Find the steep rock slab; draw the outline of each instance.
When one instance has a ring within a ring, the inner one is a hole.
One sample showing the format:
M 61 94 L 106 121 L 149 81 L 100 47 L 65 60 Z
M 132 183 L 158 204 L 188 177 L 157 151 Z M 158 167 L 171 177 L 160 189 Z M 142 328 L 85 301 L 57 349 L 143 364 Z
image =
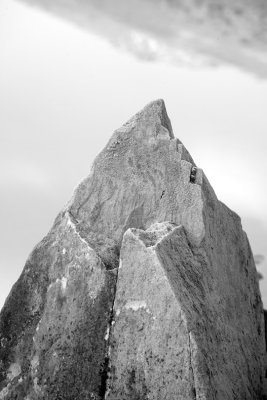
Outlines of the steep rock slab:
M 0 399 L 25 399 L 29 400 L 46 399 L 83 399 L 97 398 L 103 391 L 104 358 L 107 350 L 105 337 L 114 295 L 114 284 L 116 280 L 116 271 L 107 271 L 101 260 L 87 242 L 79 236 L 68 213 L 57 223 L 48 235 L 35 249 L 27 262 L 21 277 L 14 287 L 2 311 L 0 323 L 1 335 L 1 386 Z
M 32 253 L 18 281 L 10 294 L 0 315 L 0 399 L 47 400 L 93 399 L 98 400 L 105 398 L 110 346 L 114 337 L 109 335 L 115 293 L 121 243 L 125 232 L 130 228 L 146 230 L 153 224 L 169 221 L 173 224 L 182 225 L 192 254 L 185 263 L 184 276 L 179 280 L 190 288 L 180 293 L 187 293 L 187 302 L 176 296 L 177 309 L 182 309 L 188 331 L 193 332 L 190 344 L 202 372 L 196 375 L 199 380 L 195 387 L 197 393 L 204 398 L 211 382 L 219 392 L 221 376 L 226 376 L 226 386 L 232 390 L 232 381 L 228 381 L 230 371 L 241 380 L 236 370 L 242 371 L 243 389 L 234 398 L 247 399 L 260 395 L 261 380 L 263 375 L 261 362 L 264 345 L 262 309 L 255 267 L 249 246 L 238 217 L 218 200 L 202 171 L 196 167 L 191 157 L 179 140 L 174 138 L 171 126 L 163 101 L 159 100 L 151 103 L 113 134 L 108 144 L 95 160 L 90 175 L 77 188 L 71 200 L 57 218 L 52 229 Z M 211 367 L 215 361 L 213 354 L 201 350 L 211 348 L 202 341 L 208 340 L 203 325 L 210 333 L 218 318 L 221 322 L 216 332 L 221 328 L 221 350 L 227 349 L 233 337 L 238 339 L 232 348 L 244 349 L 244 357 L 238 357 L 226 374 L 222 373 L 210 380 L 208 371 L 217 371 Z M 197 293 L 190 289 L 197 276 L 187 273 L 193 266 L 198 269 L 203 283 L 201 286 L 208 301 L 203 301 L 199 291 L 194 303 L 188 300 Z M 162 264 L 171 265 L 174 255 L 164 250 L 164 238 L 157 244 L 158 258 Z M 186 396 L 191 391 L 192 382 L 189 371 L 188 382 L 183 389 Z M 188 343 L 183 364 L 188 371 Z M 174 243 L 173 247 L 178 255 L 182 251 Z M 234 333 L 242 327 L 241 337 Z M 230 329 L 224 323 L 225 315 L 229 323 Z M 175 279 L 174 275 L 173 290 L 175 294 Z M 250 389 L 251 397 L 247 394 Z
M 220 254 L 219 262 L 216 264 L 209 251 L 213 244 L 204 240 L 201 245 L 197 247 L 191 244 L 181 230 L 161 240 L 155 248 L 162 265 L 166 269 L 180 305 L 186 317 L 190 338 L 195 385 L 197 398 L 214 399 L 259 399 L 262 395 L 263 371 L 262 357 L 264 350 L 264 345 L 262 312 L 254 263 L 246 238 L 242 233 L 241 227 L 236 220 L 235 233 L 239 238 L 239 243 L 235 243 L 230 232 L 224 255 Z M 233 227 L 232 215 L 225 212 L 223 216 L 225 226 Z M 221 237 L 220 246 L 225 244 Z M 220 237 L 216 235 L 214 241 Z
M 182 399 L 215 399 L 219 400 L 234 399 L 260 399 L 262 395 L 262 368 L 261 359 L 263 348 L 261 314 L 258 319 L 253 317 L 255 304 L 254 282 L 240 267 L 240 261 L 236 265 L 236 269 L 222 281 L 217 277 L 204 246 L 193 247 L 183 227 L 168 223 L 155 225 L 146 231 L 130 229 L 124 235 L 114 308 L 114 320 L 112 325 L 109 354 L 110 360 L 110 371 L 106 398 L 111 400 L 120 399 Z M 239 284 L 235 286 L 234 299 L 231 290 L 235 276 L 239 276 Z M 245 293 L 248 299 L 242 298 Z
M 112 325 L 110 345 L 110 374 L 108 382 L 106 399 L 110 400 L 121 399 L 167 399 L 171 400 L 178 399 L 189 400 L 196 398 L 194 378 L 191 361 L 190 342 L 186 318 L 173 290 L 166 271 L 162 266 L 155 251 L 155 243 L 162 236 L 183 228 L 168 223 L 159 225 L 157 230 L 145 231 L 130 229 L 125 233 L 122 247 L 115 304 L 114 305 L 114 321 Z M 170 269 L 175 265 L 169 265 Z

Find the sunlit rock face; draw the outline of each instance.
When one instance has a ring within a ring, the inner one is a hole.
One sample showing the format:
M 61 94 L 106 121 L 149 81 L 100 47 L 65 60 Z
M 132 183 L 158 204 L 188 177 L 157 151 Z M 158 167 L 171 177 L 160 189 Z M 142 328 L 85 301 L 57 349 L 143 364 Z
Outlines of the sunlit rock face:
M 0 317 L 0 400 L 60 400 L 108 399 L 112 400 L 161 399 L 175 400 L 196 399 L 263 399 L 264 374 L 263 361 L 265 349 L 263 313 L 256 271 L 248 240 L 242 229 L 239 217 L 218 200 L 202 170 L 198 168 L 181 142 L 175 138 L 163 101 L 159 100 L 151 103 L 115 132 L 106 146 L 96 159 L 89 175 L 76 189 L 72 198 L 56 219 L 51 230 L 32 252 L 19 279 L 7 299 Z
M 215 65 L 232 65 L 262 77 L 267 78 L 267 4 L 265 0 L 173 0 L 135 0 L 127 3 L 123 0 L 105 0 L 101 1 L 95 0 L 22 0 L 35 6 L 40 6 L 83 27 L 103 36 L 113 44 L 133 53 L 138 57 L 148 60 L 162 60 L 176 64 L 196 67 L 204 64 Z

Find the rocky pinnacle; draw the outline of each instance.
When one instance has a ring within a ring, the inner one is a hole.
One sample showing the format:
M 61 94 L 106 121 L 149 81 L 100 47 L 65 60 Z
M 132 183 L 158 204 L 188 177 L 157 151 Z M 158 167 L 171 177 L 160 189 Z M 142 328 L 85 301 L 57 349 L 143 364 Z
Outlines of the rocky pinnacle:
M 148 105 L 114 133 L 106 146 L 94 162 L 89 176 L 80 183 L 69 202 L 57 217 L 50 231 L 31 253 L 20 277 L 11 290 L 0 315 L 0 400 L 232 400 L 263 399 L 265 338 L 262 305 L 255 266 L 249 244 L 238 216 L 218 200 L 202 170 L 198 168 L 181 142 L 175 138 L 163 101 L 157 100 Z

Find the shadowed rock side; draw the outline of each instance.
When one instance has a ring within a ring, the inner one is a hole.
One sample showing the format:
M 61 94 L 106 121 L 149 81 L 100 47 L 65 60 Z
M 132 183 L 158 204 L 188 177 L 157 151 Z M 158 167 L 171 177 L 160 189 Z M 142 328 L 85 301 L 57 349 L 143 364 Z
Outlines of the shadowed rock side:
M 263 349 L 262 325 L 261 310 L 256 318 L 254 314 L 260 300 L 256 288 L 256 280 L 248 270 L 254 271 L 251 257 L 247 266 L 243 264 L 242 256 L 238 261 L 237 251 L 245 257 L 247 245 L 246 239 L 241 247 L 234 245 L 231 257 L 235 258 L 235 269 L 227 265 L 228 260 L 221 260 L 220 265 L 214 266 L 207 253 L 205 239 L 200 246 L 195 247 L 189 240 L 183 227 L 168 223 L 154 225 L 146 231 L 131 229 L 125 233 L 121 251 L 121 257 L 114 310 L 114 321 L 111 332 L 110 361 L 110 374 L 108 384 L 107 399 L 202 399 L 261 399 L 262 379 L 261 360 Z M 243 282 L 238 284 L 237 279 Z
M 95 160 L 90 175 L 77 188 L 71 200 L 57 218 L 51 231 L 32 252 L 18 281 L 14 286 L 0 315 L 0 400 L 44 400 L 158 399 L 262 399 L 264 337 L 262 303 L 260 298 L 256 270 L 249 245 L 241 226 L 239 217 L 218 201 L 206 178 L 178 139 L 174 138 L 170 122 L 162 99 L 150 104 L 114 133 L 108 144 Z
M 76 231 L 75 226 L 66 213 L 55 225 L 49 234 L 35 249 L 27 262 L 21 277 L 12 290 L 2 311 L 0 323 L 1 333 L 1 386 L 0 399 L 81 399 L 90 398 L 91 392 L 101 392 L 101 375 L 104 370 L 104 355 L 106 351 L 105 335 L 109 322 L 114 293 L 114 285 L 116 278 L 116 271 L 107 271 L 101 260 Z

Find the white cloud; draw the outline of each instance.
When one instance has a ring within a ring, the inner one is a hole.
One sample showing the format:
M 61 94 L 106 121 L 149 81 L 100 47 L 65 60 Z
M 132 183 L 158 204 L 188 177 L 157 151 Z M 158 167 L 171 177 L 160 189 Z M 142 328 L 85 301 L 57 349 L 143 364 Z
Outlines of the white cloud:
M 95 0 L 60 0 L 38 0 L 23 0 L 31 4 L 38 5 L 54 13 L 96 33 L 104 37 L 111 42 L 128 50 L 144 60 L 160 59 L 178 63 L 195 64 L 196 59 L 200 58 L 214 65 L 218 63 L 225 65 L 233 65 L 250 72 L 255 73 L 262 77 L 267 77 L 266 69 L 267 63 L 264 6 L 259 2 L 248 2 L 242 5 L 242 12 L 237 12 L 236 5 L 228 2 L 215 9 L 209 2 L 182 1 L 155 1 L 133 0 L 129 2 L 122 0 L 104 0 L 100 2 Z M 194 52 L 195 58 L 190 56 L 190 52 Z

